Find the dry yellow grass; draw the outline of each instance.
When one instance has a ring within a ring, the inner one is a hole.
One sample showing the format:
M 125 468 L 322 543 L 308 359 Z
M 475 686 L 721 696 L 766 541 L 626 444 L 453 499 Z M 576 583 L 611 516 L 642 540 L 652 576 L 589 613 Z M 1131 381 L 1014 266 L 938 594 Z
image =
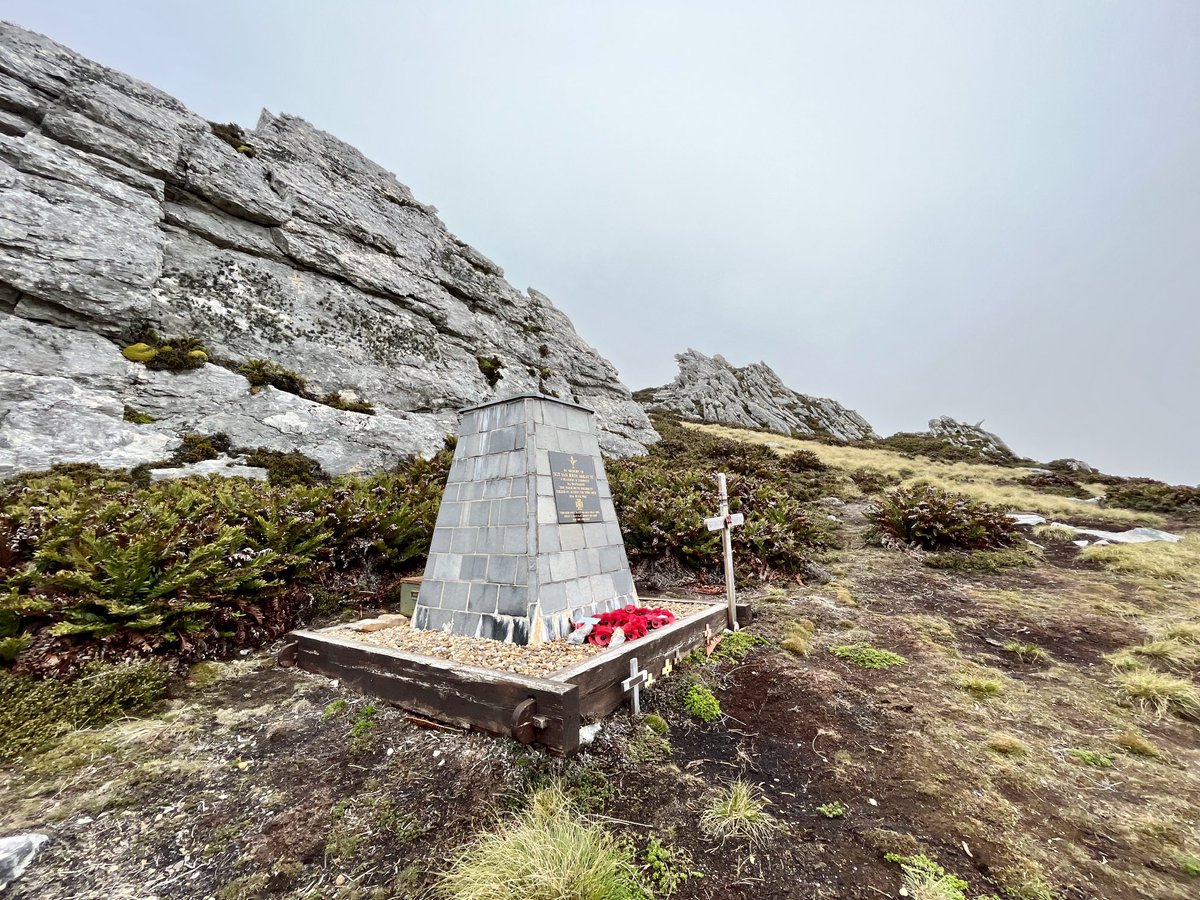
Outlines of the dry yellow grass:
M 905 482 L 926 481 L 943 489 L 961 492 L 979 500 L 1016 511 L 1034 512 L 1050 517 L 1069 518 L 1073 516 L 1127 525 L 1140 524 L 1161 525 L 1164 520 L 1155 514 L 1119 509 L 1106 509 L 1060 496 L 1040 493 L 1027 487 L 999 483 L 1020 477 L 1020 470 L 983 464 L 943 462 L 919 457 L 913 458 L 888 450 L 838 446 L 716 425 L 687 423 L 687 427 L 746 442 L 775 445 L 784 453 L 802 449 L 814 452 L 825 464 L 849 472 L 858 469 L 869 469 Z
M 1181 542 L 1175 543 L 1158 541 L 1145 543 L 1086 547 L 1081 552 L 1082 557 L 1098 563 L 1109 571 L 1153 579 L 1157 581 L 1192 582 L 1200 583 L 1200 534 L 1186 534 Z

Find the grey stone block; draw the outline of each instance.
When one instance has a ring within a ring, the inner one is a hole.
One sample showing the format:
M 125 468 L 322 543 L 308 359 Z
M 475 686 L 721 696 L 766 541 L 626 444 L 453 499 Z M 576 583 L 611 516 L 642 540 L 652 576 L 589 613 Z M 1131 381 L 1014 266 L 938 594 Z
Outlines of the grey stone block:
M 608 546 L 608 541 L 603 521 L 594 523 L 583 524 L 585 546 L 591 548 L 598 548 Z
M 482 581 L 487 578 L 489 559 L 488 555 L 472 554 L 462 557 L 459 578 L 464 581 Z
M 519 559 L 524 560 L 514 555 L 502 554 L 479 558 L 487 560 L 486 571 L 487 569 L 486 580 L 494 584 L 514 584 Z
M 460 485 L 459 492 L 459 501 L 461 502 L 480 499 L 484 497 L 485 487 L 485 483 L 481 482 L 471 481 Z
M 600 563 L 601 571 L 605 573 L 611 573 L 627 568 L 627 560 L 622 546 L 608 546 L 600 549 Z
M 494 518 L 494 524 L 505 525 L 520 525 L 526 522 L 527 514 L 527 505 L 524 496 L 497 501 L 498 513 Z
M 460 527 L 452 530 L 451 541 L 451 552 L 459 554 L 475 553 L 479 548 L 479 535 L 480 529 L 469 527 Z
M 477 613 L 456 611 L 452 615 L 452 629 L 454 633 L 472 636 L 477 636 L 481 621 L 481 616 Z
M 441 596 L 445 582 L 436 581 L 422 582 L 420 589 L 420 599 L 422 604 L 431 607 L 441 607 Z
M 539 497 L 544 496 L 553 496 L 553 485 L 552 478 L 548 475 L 537 475 L 537 481 L 536 492 Z M 556 521 L 556 517 L 550 520 L 551 521 Z
M 614 520 L 605 523 L 606 533 L 609 544 L 623 544 L 622 538 L 618 523 Z
M 550 476 L 551 470 L 549 459 L 549 453 L 547 450 L 539 449 L 535 451 L 535 470 L 538 475 Z
M 557 522 L 557 512 L 554 498 L 550 496 L 539 496 L 537 499 L 537 519 L 539 523 Z
M 429 630 L 443 630 L 447 625 L 452 623 L 453 612 L 445 609 L 439 609 L 419 607 L 420 610 L 424 612 L 423 621 L 418 627 Z
M 577 571 L 574 553 L 569 551 L 552 554 L 549 559 L 551 580 L 557 582 L 577 578 Z
M 501 553 L 524 553 L 529 551 L 529 530 L 527 525 L 520 525 L 516 526 L 504 526 L 499 530 L 503 531 Z
M 526 615 L 529 600 L 527 588 L 508 585 L 501 585 L 498 592 L 498 614 L 508 616 L 519 616 Z
M 455 554 L 445 554 L 431 555 L 428 568 L 431 578 L 438 581 L 449 581 L 458 579 L 462 557 Z
M 514 483 L 516 479 L 505 477 L 484 483 L 483 496 L 489 499 L 497 499 L 506 498 L 514 495 L 515 488 Z
M 614 591 L 620 596 L 630 595 L 635 592 L 633 578 L 629 571 L 627 570 L 611 574 Z
M 447 581 L 442 583 L 441 608 L 451 610 L 466 610 L 470 589 L 470 584 L 462 581 Z
M 583 525 L 575 524 L 559 525 L 560 539 L 560 543 L 563 550 L 576 550 L 584 548 L 585 545 Z
M 498 586 L 490 583 L 471 584 L 468 605 L 468 610 L 475 612 L 497 612 Z
M 466 506 L 466 515 L 464 524 L 477 527 L 484 527 L 490 525 L 490 517 L 493 501 L 487 500 L 471 501 Z
M 599 574 L 600 568 L 598 550 L 591 550 L 583 549 L 575 551 L 577 577 L 581 578 Z
M 486 435 L 486 453 L 495 454 L 514 450 L 516 446 L 516 429 L 513 425 L 493 431 Z
M 541 587 L 538 598 L 544 613 L 548 614 L 562 611 L 566 609 L 566 593 L 565 586 L 561 584 L 548 584 Z
M 435 526 L 435 530 L 431 540 L 430 551 L 434 553 L 448 552 L 450 549 L 452 532 L 450 528 L 443 527 L 439 528 Z
M 539 553 L 558 552 L 561 548 L 559 530 L 559 526 L 551 524 L 538 524 L 538 545 L 537 549 Z
M 443 502 L 439 508 L 437 517 L 435 521 L 435 529 L 440 528 L 452 528 L 456 527 L 460 524 L 461 506 L 458 502 Z
M 598 602 L 604 602 L 620 594 L 615 589 L 612 575 L 605 575 L 601 574 L 592 576 L 588 579 L 593 597 Z

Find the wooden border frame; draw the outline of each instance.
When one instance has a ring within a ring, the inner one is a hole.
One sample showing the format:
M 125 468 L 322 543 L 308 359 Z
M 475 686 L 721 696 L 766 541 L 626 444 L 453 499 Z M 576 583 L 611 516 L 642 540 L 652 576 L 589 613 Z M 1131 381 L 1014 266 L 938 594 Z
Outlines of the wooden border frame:
M 280 656 L 280 662 L 343 681 L 358 690 L 427 717 L 465 727 L 510 736 L 524 743 L 538 742 L 557 755 L 570 755 L 579 748 L 579 730 L 584 718 L 601 718 L 622 705 L 627 697 L 619 682 L 628 676 L 630 661 L 636 657 L 640 670 L 649 672 L 656 679 L 665 675 L 687 653 L 720 638 L 728 614 L 722 605 L 671 599 L 672 603 L 690 602 L 707 609 L 667 625 L 638 640 L 618 646 L 544 677 L 526 676 L 415 654 L 332 634 L 333 628 L 292 631 Z

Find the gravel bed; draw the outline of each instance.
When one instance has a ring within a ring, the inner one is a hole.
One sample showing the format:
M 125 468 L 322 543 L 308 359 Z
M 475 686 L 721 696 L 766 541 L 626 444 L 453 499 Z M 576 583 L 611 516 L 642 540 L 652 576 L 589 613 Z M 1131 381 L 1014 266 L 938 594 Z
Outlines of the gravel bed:
M 608 648 L 587 644 L 572 647 L 563 639 L 536 646 L 521 646 L 487 639 L 451 634 L 445 632 L 417 630 L 405 625 L 364 632 L 355 631 L 351 625 L 343 625 L 329 632 L 340 637 L 446 660 L 529 676 L 545 676 L 599 654 Z M 651 607 L 666 608 L 676 615 L 676 621 L 703 611 L 709 607 L 690 603 L 675 603 L 668 600 L 658 600 Z

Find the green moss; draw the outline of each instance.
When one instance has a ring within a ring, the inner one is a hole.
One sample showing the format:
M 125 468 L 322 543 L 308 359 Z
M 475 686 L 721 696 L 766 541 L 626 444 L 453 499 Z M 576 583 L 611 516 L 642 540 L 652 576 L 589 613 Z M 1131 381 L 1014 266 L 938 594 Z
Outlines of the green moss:
M 490 387 L 494 388 L 502 377 L 502 372 L 504 367 L 500 359 L 494 356 L 476 356 L 479 369 Z
M 665 736 L 669 730 L 669 726 L 666 720 L 662 716 L 652 713 L 645 716 L 643 722 L 651 731 L 661 736 Z
M 169 675 L 154 662 L 116 664 L 89 663 L 74 680 L 37 679 L 0 671 L 0 760 L 8 760 L 49 747 L 65 734 L 76 729 L 99 727 L 121 716 L 146 712 L 158 704 L 165 695 Z
M 738 631 L 723 635 L 719 645 L 709 659 L 716 661 L 730 661 L 737 662 L 742 660 L 755 648 L 768 643 L 765 639 L 745 631 Z
M 308 485 L 312 486 L 328 482 L 329 478 L 318 461 L 298 451 L 286 452 L 259 447 L 254 449 L 239 448 L 238 452 L 245 460 L 247 465 L 267 469 L 270 484 L 277 486 Z
M 139 425 L 149 424 L 155 421 L 155 418 L 147 413 L 140 411 L 129 405 L 124 405 L 123 416 L 124 421 Z
M 683 707 L 687 713 L 703 722 L 710 723 L 717 720 L 721 715 L 721 709 L 719 701 L 709 688 L 701 684 L 693 684 L 688 690 L 683 699 Z
M 830 652 L 849 663 L 863 669 L 882 669 L 907 664 L 907 658 L 890 651 L 878 649 L 865 644 L 854 645 L 846 645 L 830 648 Z
M 148 369 L 180 372 L 202 368 L 208 361 L 208 352 L 199 339 L 189 336 L 178 336 L 170 338 L 159 337 L 155 332 L 148 330 L 140 335 L 138 341 L 124 348 L 122 352 L 126 359 L 144 364 Z
M 355 396 L 347 396 L 340 392 L 329 392 L 320 398 L 318 402 L 336 409 L 371 415 L 375 415 L 375 408 L 368 400 Z
M 1080 749 L 1069 749 L 1066 754 L 1067 758 L 1079 764 L 1097 768 L 1109 768 L 1113 767 L 1113 761 L 1111 757 L 1105 754 L 1095 751 Z
M 231 444 L 229 437 L 224 432 L 210 435 L 192 434 L 183 434 L 181 441 L 181 445 L 175 452 L 173 461 L 179 465 L 186 465 L 217 458 L 222 454 L 229 451 Z
M 1179 857 L 1178 864 L 1180 869 L 1185 875 L 1195 878 L 1200 878 L 1200 855 L 1190 854 Z
M 839 818 L 845 815 L 848 809 L 845 805 L 839 801 L 832 801 L 817 807 L 817 812 L 825 818 Z
M 305 397 L 309 396 L 307 380 L 298 373 L 269 360 L 251 359 L 239 365 L 237 371 L 247 378 L 253 388 L 260 388 L 268 385 L 285 392 Z

